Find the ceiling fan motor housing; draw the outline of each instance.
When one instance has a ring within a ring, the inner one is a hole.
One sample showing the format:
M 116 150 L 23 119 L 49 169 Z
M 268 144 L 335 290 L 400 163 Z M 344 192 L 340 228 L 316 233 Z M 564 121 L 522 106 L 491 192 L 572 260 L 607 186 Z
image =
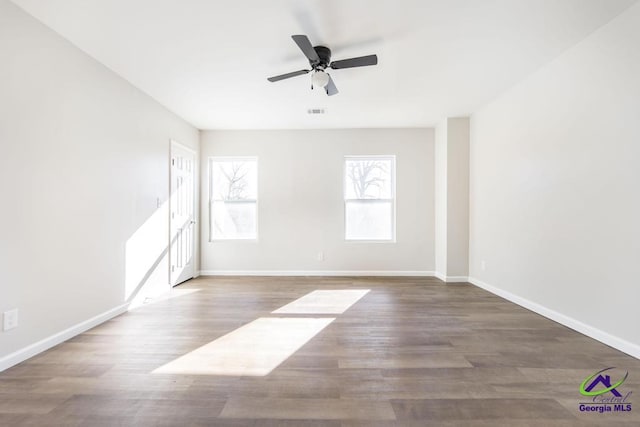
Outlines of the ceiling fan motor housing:
M 331 51 L 328 47 L 322 46 L 315 46 L 314 49 L 319 57 L 320 61 L 316 63 L 311 63 L 311 66 L 315 69 L 321 69 L 323 70 L 329 66 L 331 57 Z

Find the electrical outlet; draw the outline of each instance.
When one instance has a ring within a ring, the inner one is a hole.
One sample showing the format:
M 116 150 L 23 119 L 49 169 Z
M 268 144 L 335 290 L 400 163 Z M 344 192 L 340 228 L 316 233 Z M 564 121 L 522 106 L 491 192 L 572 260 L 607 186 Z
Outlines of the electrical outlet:
M 3 331 L 7 331 L 14 328 L 18 326 L 18 309 L 13 309 L 3 313 Z
M 482 260 L 481 263 L 481 270 L 484 271 L 486 270 L 486 264 L 484 260 Z
M 323 251 L 319 251 L 317 255 L 317 260 L 320 261 L 324 261 L 324 253 Z

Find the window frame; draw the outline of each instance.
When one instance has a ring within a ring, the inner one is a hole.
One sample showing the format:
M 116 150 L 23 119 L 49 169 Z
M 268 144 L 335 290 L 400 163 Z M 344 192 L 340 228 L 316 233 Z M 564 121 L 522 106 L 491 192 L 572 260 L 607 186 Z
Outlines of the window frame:
M 208 156 L 208 189 L 209 229 L 209 243 L 220 242 L 238 241 L 247 242 L 257 242 L 259 237 L 259 161 L 258 156 Z M 214 200 L 213 183 L 213 166 L 214 162 L 229 162 L 232 161 L 244 162 L 249 161 L 255 161 L 256 185 L 256 199 L 231 201 L 219 200 Z M 243 237 L 214 237 L 213 232 L 213 202 L 219 202 L 235 204 L 242 204 L 253 203 L 255 206 L 255 237 L 241 238 Z
M 343 238 L 346 243 L 396 243 L 396 222 L 397 215 L 396 208 L 397 204 L 396 181 L 396 155 L 345 155 L 343 158 L 343 175 L 342 179 L 343 185 Z M 347 199 L 347 160 L 391 160 L 390 183 L 391 198 L 387 199 Z M 349 202 L 370 203 L 391 203 L 391 239 L 359 239 L 347 238 L 347 206 Z

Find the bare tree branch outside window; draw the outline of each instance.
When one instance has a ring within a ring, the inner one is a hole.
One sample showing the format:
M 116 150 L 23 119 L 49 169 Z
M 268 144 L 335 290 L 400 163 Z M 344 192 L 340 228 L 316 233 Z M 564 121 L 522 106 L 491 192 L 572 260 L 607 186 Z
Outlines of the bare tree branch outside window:
M 387 162 L 383 161 L 356 161 L 349 162 L 347 173 L 357 199 L 377 199 L 387 179 L 383 178 L 389 173 L 388 169 Z
M 257 196 L 256 192 L 257 186 L 257 160 L 248 158 L 240 159 L 224 159 L 218 160 L 212 159 L 211 164 L 211 196 L 211 230 L 213 239 L 252 239 L 256 237 Z
M 345 156 L 344 182 L 345 214 L 345 240 L 354 240 L 390 241 L 394 239 L 395 209 L 394 178 L 395 158 L 391 156 Z
M 247 198 L 246 194 L 247 182 L 245 178 L 249 172 L 245 162 L 231 162 L 229 167 L 221 166 L 220 170 L 227 180 L 226 194 L 221 198 L 224 200 L 242 200 Z

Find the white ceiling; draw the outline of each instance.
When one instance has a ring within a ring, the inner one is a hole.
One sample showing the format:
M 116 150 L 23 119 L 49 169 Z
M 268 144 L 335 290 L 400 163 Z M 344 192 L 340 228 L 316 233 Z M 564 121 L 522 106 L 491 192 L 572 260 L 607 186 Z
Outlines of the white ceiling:
M 576 43 L 633 4 L 634 0 L 243 0 L 13 0 L 18 5 L 199 129 L 349 128 L 366 127 L 426 127 L 447 116 L 468 115 Z M 332 98 L 311 89 L 309 74 L 271 84 L 266 77 L 306 68 L 309 64 L 289 36 L 306 33 L 313 43 L 331 47 L 334 60 L 376 53 L 380 63 L 376 66 L 332 71 L 332 75 L 340 93 Z M 307 108 L 326 108 L 325 116 L 309 116 Z

